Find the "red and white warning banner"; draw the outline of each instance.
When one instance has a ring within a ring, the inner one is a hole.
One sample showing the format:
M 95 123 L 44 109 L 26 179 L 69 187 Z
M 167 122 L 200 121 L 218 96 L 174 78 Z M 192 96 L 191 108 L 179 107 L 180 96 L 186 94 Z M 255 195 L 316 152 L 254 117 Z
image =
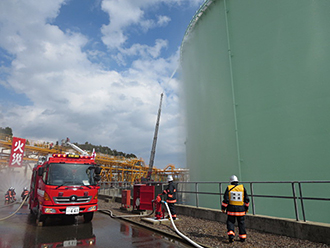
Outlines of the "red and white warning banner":
M 21 138 L 13 137 L 11 153 L 10 157 L 9 166 L 10 167 L 21 167 L 22 165 L 24 153 L 25 144 L 26 140 Z

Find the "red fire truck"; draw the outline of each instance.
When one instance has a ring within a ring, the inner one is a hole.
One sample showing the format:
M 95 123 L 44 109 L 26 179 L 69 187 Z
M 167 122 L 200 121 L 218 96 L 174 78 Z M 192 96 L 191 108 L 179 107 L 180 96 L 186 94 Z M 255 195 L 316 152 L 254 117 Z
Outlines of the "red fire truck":
M 92 220 L 94 212 L 97 211 L 98 193 L 99 186 L 97 184 L 100 178 L 101 167 L 95 164 L 93 157 L 73 154 L 53 154 L 45 157 L 34 167 L 31 182 L 29 202 L 30 212 L 36 215 L 37 223 L 41 227 L 46 218 L 52 216 L 70 216 L 83 215 L 85 223 Z

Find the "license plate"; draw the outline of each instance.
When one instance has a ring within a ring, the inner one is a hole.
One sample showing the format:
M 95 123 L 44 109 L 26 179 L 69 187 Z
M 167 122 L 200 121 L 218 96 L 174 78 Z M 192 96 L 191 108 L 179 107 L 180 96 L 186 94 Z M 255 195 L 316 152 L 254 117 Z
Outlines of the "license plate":
M 69 241 L 64 241 L 63 243 L 63 247 L 77 246 L 77 240 L 67 240 Z
M 79 207 L 66 207 L 66 213 L 67 215 L 74 214 L 79 214 Z

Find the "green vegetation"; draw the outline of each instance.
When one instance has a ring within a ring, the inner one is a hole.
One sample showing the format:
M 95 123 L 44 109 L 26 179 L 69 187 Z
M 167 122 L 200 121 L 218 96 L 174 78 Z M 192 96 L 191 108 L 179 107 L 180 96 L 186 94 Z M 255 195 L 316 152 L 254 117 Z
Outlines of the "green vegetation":
M 13 135 L 12 131 L 13 130 L 9 127 L 4 128 L 0 127 L 0 134 L 8 135 L 12 136 Z

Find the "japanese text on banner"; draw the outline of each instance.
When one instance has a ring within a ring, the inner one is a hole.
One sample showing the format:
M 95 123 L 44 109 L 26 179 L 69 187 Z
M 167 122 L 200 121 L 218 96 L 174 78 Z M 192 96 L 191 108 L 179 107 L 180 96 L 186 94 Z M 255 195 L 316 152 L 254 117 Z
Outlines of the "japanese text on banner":
M 10 167 L 21 167 L 22 165 L 24 153 L 25 144 L 26 140 L 21 138 L 13 137 L 11 153 L 9 164 Z

